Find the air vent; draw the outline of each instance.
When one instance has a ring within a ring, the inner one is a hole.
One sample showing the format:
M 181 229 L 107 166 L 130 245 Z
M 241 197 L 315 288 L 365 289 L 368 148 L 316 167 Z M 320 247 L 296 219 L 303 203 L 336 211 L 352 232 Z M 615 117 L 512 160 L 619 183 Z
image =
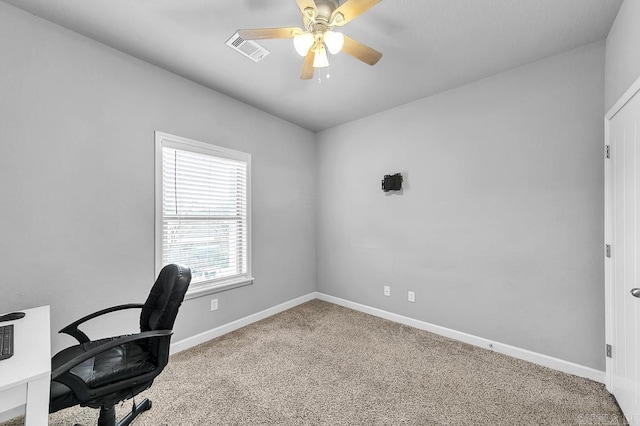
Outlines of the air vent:
M 225 44 L 248 58 L 256 62 L 260 61 L 270 53 L 269 51 L 262 46 L 256 42 L 251 40 L 243 40 L 236 32 Z

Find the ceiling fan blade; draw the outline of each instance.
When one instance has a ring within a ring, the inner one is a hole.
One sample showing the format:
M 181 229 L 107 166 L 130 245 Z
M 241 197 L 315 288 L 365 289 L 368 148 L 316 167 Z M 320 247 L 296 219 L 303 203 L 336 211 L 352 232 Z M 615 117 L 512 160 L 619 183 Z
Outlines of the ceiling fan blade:
M 241 38 L 245 40 L 276 39 L 283 38 L 293 38 L 295 34 L 300 34 L 304 31 L 302 29 L 295 27 L 285 27 L 281 28 L 272 28 L 250 29 L 244 29 L 238 30 L 238 33 Z
M 330 22 L 335 23 L 335 25 L 340 26 L 344 25 L 380 2 L 382 0 L 348 0 L 333 11 Z M 338 14 L 342 14 L 345 19 L 335 19 Z
M 304 11 L 309 8 L 313 8 L 315 12 L 316 8 L 316 5 L 314 1 L 315 0 L 296 0 L 296 2 L 303 16 L 309 17 L 309 15 Z
M 344 38 L 344 44 L 342 48 L 342 51 L 372 66 L 376 64 L 382 57 L 382 53 L 379 52 L 345 35 Z
M 313 78 L 315 70 L 313 66 L 315 56 L 315 52 L 312 48 L 304 59 L 303 65 L 300 78 L 304 80 L 308 80 Z

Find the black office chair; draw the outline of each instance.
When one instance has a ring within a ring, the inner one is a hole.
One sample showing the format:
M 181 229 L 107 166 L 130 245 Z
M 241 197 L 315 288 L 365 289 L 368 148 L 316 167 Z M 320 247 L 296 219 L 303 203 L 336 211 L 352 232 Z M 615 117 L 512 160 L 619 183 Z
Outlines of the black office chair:
M 174 322 L 191 280 L 190 268 L 177 265 L 167 265 L 161 271 L 145 303 L 114 306 L 91 314 L 59 330 L 76 338 L 80 344 L 65 349 L 52 357 L 52 376 L 49 413 L 76 405 L 100 408 L 98 426 L 116 426 L 114 405 L 121 401 L 131 398 L 150 387 L 153 381 L 168 363 L 170 343 Z M 78 325 L 104 314 L 131 308 L 141 308 L 140 323 L 140 334 L 119 336 L 91 341 L 86 334 L 78 329 Z M 137 415 L 151 408 L 151 402 L 146 398 L 138 404 L 133 404 L 132 411 L 119 422 L 118 426 L 128 426 Z

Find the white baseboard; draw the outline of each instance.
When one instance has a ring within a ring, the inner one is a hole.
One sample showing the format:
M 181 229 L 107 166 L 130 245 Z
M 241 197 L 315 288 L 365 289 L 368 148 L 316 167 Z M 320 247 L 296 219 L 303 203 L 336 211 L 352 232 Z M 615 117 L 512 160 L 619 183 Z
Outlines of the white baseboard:
M 258 321 L 269 317 L 301 304 L 312 300 L 316 298 L 315 291 L 308 294 L 245 317 L 193 336 L 171 344 L 170 353 L 174 354 L 228 333 Z
M 215 328 L 171 344 L 171 354 L 177 353 L 248 325 L 314 299 L 322 300 L 385 319 L 477 346 L 540 365 L 559 371 L 590 379 L 605 384 L 605 372 L 560 359 L 462 332 L 368 306 L 318 292 L 313 292 L 308 294 Z
M 316 298 L 325 301 L 378 317 L 443 336 L 497 352 L 566 373 L 590 379 L 601 383 L 605 383 L 605 372 L 553 357 L 487 339 L 447 328 L 364 305 L 318 292 L 316 292 Z
M 19 416 L 24 416 L 25 414 L 25 405 L 24 405 L 17 407 L 4 412 L 0 413 L 0 422 L 4 422 Z

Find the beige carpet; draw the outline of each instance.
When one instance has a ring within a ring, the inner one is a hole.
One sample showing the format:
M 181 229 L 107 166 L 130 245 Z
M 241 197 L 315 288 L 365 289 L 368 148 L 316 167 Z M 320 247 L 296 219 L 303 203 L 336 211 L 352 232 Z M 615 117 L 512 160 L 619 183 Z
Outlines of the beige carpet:
M 168 367 L 145 394 L 153 401 L 153 408 L 137 419 L 135 425 L 437 425 L 615 424 L 622 424 L 624 419 L 614 400 L 601 384 L 559 372 L 321 301 L 315 300 L 173 356 Z M 75 407 L 50 415 L 50 425 L 96 424 L 97 410 Z M 23 420 L 19 418 L 2 424 L 6 426 L 22 425 Z M 129 403 L 119 411 L 129 410 Z

